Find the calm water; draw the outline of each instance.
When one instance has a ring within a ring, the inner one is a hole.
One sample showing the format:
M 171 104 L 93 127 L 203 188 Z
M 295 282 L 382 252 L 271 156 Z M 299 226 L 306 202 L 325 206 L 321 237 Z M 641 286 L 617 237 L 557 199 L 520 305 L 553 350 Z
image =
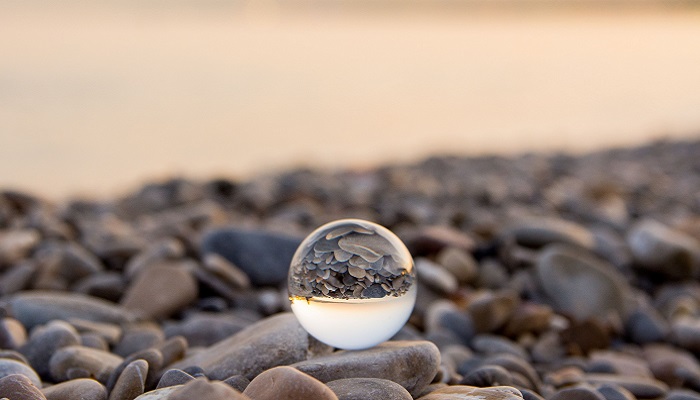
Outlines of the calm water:
M 607 146 L 634 144 L 661 136 L 686 137 L 700 134 L 700 11 L 691 9 L 582 11 L 462 10 L 436 12 L 327 9 L 321 12 L 300 8 L 285 11 L 271 6 L 218 6 L 173 8 L 82 4 L 58 8 L 0 1 L 0 187 L 18 187 L 56 198 L 77 194 L 104 196 L 130 189 L 143 180 L 175 175 L 245 177 L 258 172 L 303 165 L 322 168 L 365 167 L 388 162 L 405 162 L 436 153 L 480 154 L 540 150 L 583 151 Z

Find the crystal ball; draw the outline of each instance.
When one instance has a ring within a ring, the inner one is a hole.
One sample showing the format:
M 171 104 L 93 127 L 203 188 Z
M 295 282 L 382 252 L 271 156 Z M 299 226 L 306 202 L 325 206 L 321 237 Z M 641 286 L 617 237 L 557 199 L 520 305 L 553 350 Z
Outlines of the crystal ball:
M 320 341 L 337 348 L 351 350 L 369 348 L 389 339 L 400 330 L 409 318 L 415 304 L 417 288 L 416 275 L 412 258 L 407 248 L 397 236 L 386 228 L 375 223 L 357 219 L 344 219 L 325 224 L 311 233 L 300 245 L 291 262 L 288 278 L 288 288 L 292 311 L 306 331 Z

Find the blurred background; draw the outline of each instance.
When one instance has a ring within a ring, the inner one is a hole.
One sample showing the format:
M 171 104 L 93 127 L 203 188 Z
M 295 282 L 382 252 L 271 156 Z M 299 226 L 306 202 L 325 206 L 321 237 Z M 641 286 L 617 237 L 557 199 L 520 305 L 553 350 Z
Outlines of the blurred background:
M 436 154 L 480 155 L 543 151 L 583 152 L 607 147 L 639 144 L 660 138 L 700 138 L 700 6 L 695 2 L 616 1 L 451 1 L 347 0 L 294 2 L 272 1 L 64 1 L 0 1 L 0 187 L 26 190 L 55 200 L 74 195 L 104 197 L 124 192 L 147 180 L 178 176 L 209 178 L 219 176 L 245 179 L 258 174 L 290 168 L 370 168 L 376 165 L 411 162 Z

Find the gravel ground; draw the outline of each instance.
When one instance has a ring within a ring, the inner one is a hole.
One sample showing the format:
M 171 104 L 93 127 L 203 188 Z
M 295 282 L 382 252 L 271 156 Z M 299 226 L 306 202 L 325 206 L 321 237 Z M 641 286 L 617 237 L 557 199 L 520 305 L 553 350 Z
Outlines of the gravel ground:
M 30 194 L 0 191 L 0 399 L 86 400 L 177 399 L 541 399 L 700 399 L 700 141 L 655 143 L 639 148 L 608 150 L 579 156 L 531 154 L 512 157 L 432 158 L 414 165 L 389 166 L 367 171 L 293 171 L 240 182 L 217 178 L 206 182 L 177 179 L 144 185 L 139 191 L 111 201 L 69 200 L 55 205 Z M 339 351 L 309 336 L 290 311 L 286 277 L 293 254 L 305 236 L 323 223 L 344 218 L 360 218 L 387 226 L 403 240 L 414 258 L 418 287 L 417 304 L 408 322 L 391 340 L 366 350 Z

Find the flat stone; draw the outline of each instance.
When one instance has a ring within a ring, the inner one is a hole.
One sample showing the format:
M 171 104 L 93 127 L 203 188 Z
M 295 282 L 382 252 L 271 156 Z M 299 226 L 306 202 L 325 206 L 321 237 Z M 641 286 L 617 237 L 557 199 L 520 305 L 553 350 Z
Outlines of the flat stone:
M 301 239 L 269 232 L 245 230 L 236 228 L 225 228 L 211 231 L 204 236 L 201 243 L 201 250 L 204 255 L 215 253 L 220 255 L 239 268 L 248 275 L 252 284 L 257 286 L 276 285 L 286 281 L 289 266 L 296 249 L 301 243 Z
M 419 398 L 418 400 L 516 400 L 523 399 L 522 395 L 519 390 L 509 386 L 498 386 L 486 388 L 479 388 L 471 386 L 459 385 L 453 385 L 433 391 L 426 395 Z
M 660 273 L 672 278 L 686 278 L 697 277 L 700 272 L 700 243 L 696 239 L 681 232 L 672 229 L 656 221 L 650 219 L 646 219 L 634 225 L 628 232 L 627 241 L 635 260 L 635 266 L 648 270 Z
M 74 400 L 78 399 L 83 400 L 107 400 L 107 390 L 102 384 L 93 379 L 77 379 L 59 383 L 43 389 L 41 389 L 47 400 Z
M 185 262 L 163 265 L 156 265 L 145 269 L 132 281 L 120 302 L 124 308 L 145 319 L 164 319 L 181 310 L 195 300 L 198 294 L 197 283 Z
M 46 325 L 35 328 L 32 332 L 28 342 L 23 346 L 19 350 L 27 359 L 30 364 L 39 375 L 45 378 L 50 378 L 49 362 L 54 353 L 62 347 L 80 345 L 80 338 L 76 330 L 70 325 L 63 321 L 55 320 Z
M 40 388 L 42 386 L 40 377 L 38 375 L 31 367 L 21 362 L 11 359 L 0 359 L 0 378 L 1 378 L 13 375 L 22 375 L 28 378 L 31 383 L 35 386 Z
M 27 376 L 20 374 L 12 374 L 0 378 L 0 397 L 12 400 L 46 400 L 46 397 L 42 393 Z
M 135 316 L 127 310 L 115 304 L 105 300 L 90 296 L 72 293 L 31 291 L 33 292 L 20 292 L 10 297 L 9 302 L 12 314 L 16 318 L 28 329 L 44 324 L 56 319 L 65 320 L 76 318 L 99 322 L 122 324 L 135 320 Z
M 108 352 L 81 346 L 68 346 L 57 350 L 51 358 L 49 364 L 51 376 L 55 382 L 62 382 L 77 377 L 72 375 L 77 370 L 85 371 L 88 375 L 80 377 L 93 377 L 101 383 L 106 384 L 112 372 L 120 365 L 123 360 L 121 357 Z
M 134 361 L 127 365 L 119 376 L 111 391 L 110 390 L 109 400 L 132 400 L 144 393 L 146 379 L 148 371 L 148 363 L 144 360 L 139 359 Z
M 252 380 L 243 393 L 248 396 L 256 400 L 274 400 L 282 398 L 290 400 L 319 399 L 320 400 L 338 400 L 338 398 L 330 388 L 318 380 L 291 367 L 287 366 L 278 366 L 270 369 L 260 374 Z
M 339 400 L 361 400 L 372 399 L 395 400 L 412 400 L 413 398 L 407 390 L 400 385 L 390 380 L 373 378 L 347 378 L 328 382 L 327 385 L 336 395 Z
M 624 277 L 611 265 L 582 250 L 572 247 L 561 245 L 550 245 L 543 250 L 537 262 L 536 269 L 539 282 L 551 305 L 555 310 L 568 315 L 578 320 L 583 320 L 594 317 L 605 318 L 607 313 L 613 313 L 623 320 L 627 317 L 631 299 L 630 289 Z
M 349 378 L 374 378 L 387 379 L 397 383 L 405 388 L 413 395 L 418 393 L 433 380 L 438 371 L 440 363 L 440 354 L 438 349 L 434 344 L 424 341 L 407 342 L 401 341 L 389 341 L 370 349 L 355 351 L 339 351 L 327 356 L 318 357 L 290 365 L 324 382 L 329 382 L 335 380 Z
M 222 380 L 234 375 L 242 375 L 251 380 L 262 372 L 275 366 L 291 364 L 306 359 L 311 345 L 316 345 L 291 313 L 282 313 L 265 319 L 252 325 L 232 336 L 210 347 L 188 357 L 170 366 L 172 368 L 184 369 L 189 366 L 199 366 L 205 370 L 208 378 Z

